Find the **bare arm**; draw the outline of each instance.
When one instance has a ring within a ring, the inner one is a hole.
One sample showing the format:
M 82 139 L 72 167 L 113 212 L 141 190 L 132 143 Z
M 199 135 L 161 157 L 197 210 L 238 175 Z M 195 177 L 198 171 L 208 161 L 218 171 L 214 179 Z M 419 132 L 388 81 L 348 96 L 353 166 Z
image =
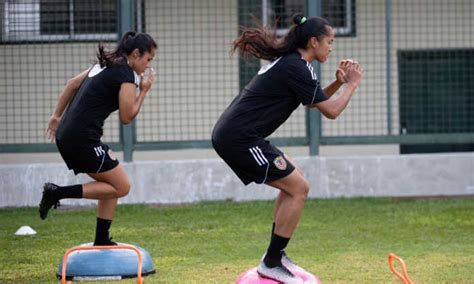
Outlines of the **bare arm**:
M 127 124 L 131 122 L 138 114 L 145 97 L 151 86 L 155 78 L 155 74 L 153 69 L 151 73 L 145 81 L 143 77 L 143 73 L 141 76 L 140 87 L 139 86 L 140 92 L 138 96 L 136 96 L 136 86 L 132 83 L 122 83 L 119 94 L 119 118 L 122 123 Z
M 340 82 L 337 80 L 335 80 L 332 82 L 327 86 L 323 89 L 324 94 L 328 97 L 331 97 L 344 83 L 345 82 Z
M 336 98 L 331 100 L 327 100 L 322 102 L 310 105 L 307 107 L 314 108 L 318 108 L 322 114 L 326 117 L 330 119 L 334 119 L 338 117 L 347 106 L 360 82 L 362 78 L 362 70 L 359 64 L 353 63 L 347 70 L 345 77 L 347 81 L 346 85 L 341 95 Z
M 345 59 L 340 62 L 338 68 L 336 72 L 336 79 L 323 89 L 324 94 L 328 97 L 330 97 L 338 91 L 341 86 L 345 83 L 347 83 L 346 72 L 347 72 L 349 67 L 353 64 L 358 64 L 358 63 L 350 59 Z
M 48 139 L 54 139 L 55 137 L 56 131 L 64 111 L 74 96 L 80 86 L 86 77 L 90 69 L 87 69 L 68 81 L 65 87 L 59 97 L 57 102 L 53 113 L 48 122 L 46 133 Z
M 318 108 L 321 113 L 326 117 L 330 119 L 336 119 L 342 112 L 347 106 L 358 85 L 348 84 L 345 88 L 341 95 L 336 98 L 337 99 L 329 100 L 314 104 L 308 106 L 311 108 Z

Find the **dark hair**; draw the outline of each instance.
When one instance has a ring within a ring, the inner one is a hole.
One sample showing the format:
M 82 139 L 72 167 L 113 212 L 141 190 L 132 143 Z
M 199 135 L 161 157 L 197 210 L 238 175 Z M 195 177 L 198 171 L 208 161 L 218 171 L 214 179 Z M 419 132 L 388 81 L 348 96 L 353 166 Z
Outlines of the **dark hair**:
M 153 48 L 157 49 L 157 45 L 153 38 L 149 34 L 143 33 L 138 33 L 131 31 L 124 33 L 115 50 L 111 52 L 105 51 L 104 44 L 100 43 L 98 48 L 97 57 L 99 63 L 101 67 L 109 67 L 116 64 L 125 64 L 127 61 L 127 56 L 131 54 L 133 50 L 138 49 L 142 56 L 145 52 L 150 52 Z
M 281 39 L 277 38 L 275 29 L 266 27 L 259 25 L 255 28 L 244 28 L 241 36 L 234 40 L 232 52 L 239 51 L 239 54 L 244 55 L 250 54 L 258 58 L 268 60 L 272 60 L 276 58 L 290 53 L 294 51 L 298 48 L 306 48 L 308 40 L 312 37 L 316 37 L 319 41 L 323 35 L 327 35 L 330 25 L 328 21 L 320 17 L 311 17 L 307 19 L 301 14 L 297 14 L 293 16 L 293 23 L 286 35 Z

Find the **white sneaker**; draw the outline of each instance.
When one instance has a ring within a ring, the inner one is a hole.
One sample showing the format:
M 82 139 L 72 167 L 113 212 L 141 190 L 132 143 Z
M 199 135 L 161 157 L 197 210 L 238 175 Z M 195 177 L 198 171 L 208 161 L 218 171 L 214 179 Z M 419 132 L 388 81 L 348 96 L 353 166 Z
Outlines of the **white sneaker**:
M 281 262 L 283 265 L 284 266 L 289 269 L 292 270 L 306 271 L 306 270 L 299 266 L 288 257 L 285 251 L 283 251 Z M 261 260 L 262 262 L 266 255 L 266 254 L 266 253 L 262 256 Z
M 283 253 L 281 261 L 284 266 L 291 270 L 293 270 L 306 271 L 301 267 L 299 266 L 295 263 L 286 255 L 285 251 L 283 251 Z
M 267 267 L 263 261 L 262 260 L 257 268 L 257 271 L 260 276 L 274 280 L 282 283 L 295 284 L 304 284 L 304 281 L 299 277 L 290 272 L 285 266 L 277 266 L 273 268 Z

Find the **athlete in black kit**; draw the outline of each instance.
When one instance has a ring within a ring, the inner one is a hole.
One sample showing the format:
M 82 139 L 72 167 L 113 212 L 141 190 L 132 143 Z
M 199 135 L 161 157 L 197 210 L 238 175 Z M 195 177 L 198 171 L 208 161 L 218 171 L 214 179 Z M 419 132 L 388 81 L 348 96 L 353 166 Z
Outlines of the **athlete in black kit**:
M 55 139 L 58 149 L 69 169 L 73 170 L 75 174 L 85 173 L 95 180 L 82 185 L 60 186 L 50 183 L 44 184 L 42 197 L 39 207 L 40 218 L 45 219 L 51 206 L 55 208 L 59 205 L 59 200 L 66 198 L 85 198 L 98 200 L 96 233 L 94 245 L 114 245 L 109 236 L 109 231 L 117 203 L 119 197 L 127 195 L 130 189 L 130 183 L 122 165 L 119 164 L 112 151 L 107 145 L 101 142 L 104 121 L 112 112 L 119 110 L 119 117 L 121 122 L 126 124 L 131 122 L 137 115 L 145 97 L 155 78 L 154 71 L 144 80 L 143 73 L 148 68 L 155 55 L 157 45 L 150 35 L 144 33 L 126 32 L 114 52 L 106 52 L 103 46 L 99 44 L 98 63 L 92 67 L 69 80 L 58 101 L 53 114 L 49 120 L 46 132 L 49 138 Z M 137 87 L 139 87 L 139 95 L 135 96 Z
M 322 63 L 327 60 L 332 49 L 331 45 L 335 37 L 334 31 L 326 20 L 318 17 L 305 18 L 301 14 L 293 17 L 294 24 L 281 40 L 276 38 L 274 31 L 259 27 L 245 29 L 240 37 L 234 41 L 234 51 L 238 50 L 241 55 L 249 54 L 261 59 L 271 60 L 269 64 L 262 67 L 258 73 L 223 113 L 215 125 L 212 136 L 212 142 L 215 150 L 245 184 L 253 182 L 266 184 L 280 190 L 274 206 L 272 236 L 269 247 L 256 271 L 262 276 L 286 283 L 303 283 L 302 279 L 295 275 L 289 269 L 301 269 L 287 257 L 284 250 L 299 221 L 309 189 L 308 183 L 301 172 L 285 154 L 264 139 L 284 123 L 295 109 L 301 104 L 311 108 L 318 108 L 323 115 L 334 120 L 347 106 L 362 77 L 362 71 L 358 63 L 352 60 L 342 60 L 336 73 L 336 80 L 322 89 L 310 63 L 315 60 Z M 329 99 L 344 84 L 345 88 L 336 99 Z

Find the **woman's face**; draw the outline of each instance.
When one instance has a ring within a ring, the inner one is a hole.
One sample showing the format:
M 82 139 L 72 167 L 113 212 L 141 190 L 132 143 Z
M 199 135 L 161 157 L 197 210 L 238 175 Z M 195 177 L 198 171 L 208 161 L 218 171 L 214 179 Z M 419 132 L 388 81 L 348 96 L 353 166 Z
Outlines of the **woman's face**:
M 138 74 L 142 74 L 146 69 L 151 67 L 151 62 L 154 58 L 156 50 L 157 49 L 153 48 L 151 50 L 146 52 L 140 56 L 138 56 L 134 59 L 132 64 L 131 65 L 132 69 Z
M 334 30 L 330 27 L 329 28 L 328 26 L 326 35 L 322 36 L 319 41 L 318 39 L 317 41 L 317 45 L 314 51 L 315 60 L 322 63 L 326 62 L 329 57 L 332 50 L 332 44 L 334 40 L 335 36 Z

